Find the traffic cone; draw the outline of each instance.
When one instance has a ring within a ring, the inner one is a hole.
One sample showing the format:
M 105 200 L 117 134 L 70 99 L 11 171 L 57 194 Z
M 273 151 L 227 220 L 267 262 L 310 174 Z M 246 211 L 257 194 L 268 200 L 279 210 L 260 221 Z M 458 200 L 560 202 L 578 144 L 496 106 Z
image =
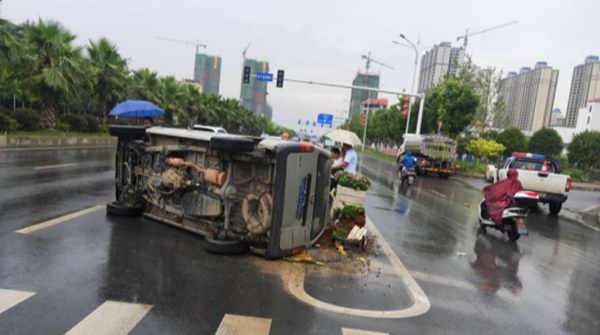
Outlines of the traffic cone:
M 543 166 L 541 172 L 547 173 L 548 172 L 547 167 L 547 161 L 544 161 Z

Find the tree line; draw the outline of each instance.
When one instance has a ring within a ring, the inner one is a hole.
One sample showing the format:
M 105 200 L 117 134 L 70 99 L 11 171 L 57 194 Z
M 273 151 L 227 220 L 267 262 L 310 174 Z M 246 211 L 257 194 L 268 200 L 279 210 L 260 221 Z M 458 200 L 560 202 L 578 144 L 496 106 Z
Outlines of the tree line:
M 203 94 L 193 85 L 179 82 L 173 77 L 159 78 L 158 73 L 146 68 L 135 70 L 130 69 L 127 59 L 120 54 L 116 45 L 103 37 L 82 47 L 73 43 L 76 36 L 58 22 L 40 19 L 36 22 L 14 25 L 0 18 L 0 102 L 6 106 L 12 106 L 13 96 L 17 98 L 20 106 L 38 109 L 44 125 L 47 129 L 56 130 L 58 117 L 64 114 L 85 114 L 97 116 L 103 125 L 109 122 L 108 114 L 115 105 L 128 99 L 150 101 L 165 111 L 163 122 L 172 126 L 175 115 L 179 120 L 224 127 L 232 132 L 259 136 L 263 130 L 277 131 L 277 127 L 269 126 L 268 120 L 241 106 L 238 100 Z

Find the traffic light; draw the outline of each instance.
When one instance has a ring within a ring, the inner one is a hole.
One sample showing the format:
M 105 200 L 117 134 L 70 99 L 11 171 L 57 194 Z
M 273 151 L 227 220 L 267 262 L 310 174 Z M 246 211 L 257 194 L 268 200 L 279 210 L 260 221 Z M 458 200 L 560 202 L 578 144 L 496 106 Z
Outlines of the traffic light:
M 367 116 L 365 115 L 367 114 L 363 115 L 362 120 L 362 126 L 364 129 L 366 122 L 366 118 Z
M 281 88 L 283 87 L 284 77 L 284 70 L 278 70 L 277 74 L 276 87 Z
M 245 68 L 244 66 L 243 79 L 243 84 L 249 84 L 250 82 L 251 68 L 247 66 Z

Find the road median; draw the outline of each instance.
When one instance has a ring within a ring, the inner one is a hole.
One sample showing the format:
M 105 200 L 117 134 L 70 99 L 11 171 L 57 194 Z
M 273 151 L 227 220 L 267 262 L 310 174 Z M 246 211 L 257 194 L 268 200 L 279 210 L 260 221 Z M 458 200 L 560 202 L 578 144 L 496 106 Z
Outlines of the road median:
M 28 136 L 0 136 L 0 150 L 5 149 L 46 148 L 80 147 L 95 147 L 116 146 L 117 142 L 117 137 L 78 137 Z

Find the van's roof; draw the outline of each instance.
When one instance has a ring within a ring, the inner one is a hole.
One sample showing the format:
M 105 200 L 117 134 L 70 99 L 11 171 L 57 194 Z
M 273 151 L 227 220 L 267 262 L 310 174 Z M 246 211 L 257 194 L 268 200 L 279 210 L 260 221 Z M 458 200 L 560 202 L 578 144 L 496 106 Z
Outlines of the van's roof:
M 238 135 L 224 133 L 208 132 L 199 131 L 177 128 L 153 127 L 146 130 L 146 133 L 155 135 L 159 135 L 176 137 L 207 141 L 209 141 L 213 136 L 226 137 L 248 138 L 255 139 L 254 137 Z

